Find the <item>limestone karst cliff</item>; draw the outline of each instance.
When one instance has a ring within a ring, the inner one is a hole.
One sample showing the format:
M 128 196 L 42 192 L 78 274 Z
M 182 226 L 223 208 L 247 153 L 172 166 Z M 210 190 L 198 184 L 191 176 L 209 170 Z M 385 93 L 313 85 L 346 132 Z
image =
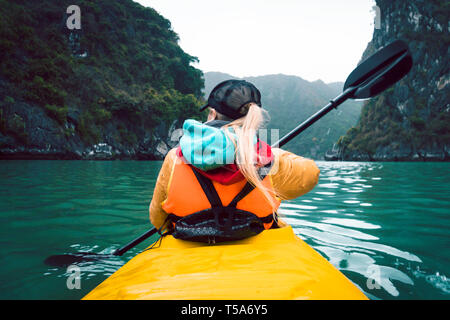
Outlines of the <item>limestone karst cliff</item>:
M 424 1 L 420 0 L 402 1 L 377 0 L 376 3 L 380 10 L 381 24 L 379 29 L 374 29 L 373 38 L 367 47 L 362 57 L 364 59 L 381 47 L 396 39 L 401 39 L 407 42 L 413 55 L 414 64 L 410 73 L 397 84 L 378 96 L 366 102 L 362 109 L 360 119 L 357 125 L 349 130 L 346 135 L 339 139 L 339 159 L 344 160 L 397 161 L 424 160 L 450 160 L 450 76 L 449 72 L 450 40 L 450 3 L 446 1 Z

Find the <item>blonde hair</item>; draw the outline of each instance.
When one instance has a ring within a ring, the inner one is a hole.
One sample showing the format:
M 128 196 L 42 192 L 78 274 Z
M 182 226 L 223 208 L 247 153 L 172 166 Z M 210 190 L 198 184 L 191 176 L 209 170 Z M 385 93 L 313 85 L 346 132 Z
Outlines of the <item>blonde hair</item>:
M 233 143 L 235 147 L 236 153 L 235 157 L 237 166 L 243 175 L 253 186 L 261 191 L 272 207 L 274 215 L 277 207 L 276 206 L 274 199 L 275 194 L 273 190 L 264 186 L 258 172 L 257 162 L 258 156 L 255 148 L 254 141 L 255 135 L 258 129 L 262 127 L 266 120 L 268 120 L 268 113 L 263 109 L 254 103 L 250 103 L 242 107 L 242 112 L 246 115 L 231 122 L 223 126 L 225 133 Z M 230 133 L 228 128 L 232 128 L 236 136 L 236 140 Z

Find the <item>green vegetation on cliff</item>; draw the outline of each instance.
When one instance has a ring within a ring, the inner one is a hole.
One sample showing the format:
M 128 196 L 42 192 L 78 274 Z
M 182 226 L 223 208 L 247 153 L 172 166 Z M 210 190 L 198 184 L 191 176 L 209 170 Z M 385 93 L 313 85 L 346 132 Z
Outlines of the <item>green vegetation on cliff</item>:
M 0 134 L 13 138 L 14 144 L 33 145 L 40 148 L 43 141 L 30 141 L 29 137 L 33 135 L 33 128 L 24 126 L 29 115 L 19 115 L 15 109 L 18 101 L 39 107 L 59 128 L 54 132 L 60 132 L 65 139 L 59 141 L 59 148 L 65 148 L 71 138 L 81 147 L 107 140 L 118 148 L 128 146 L 137 149 L 140 141 L 162 123 L 168 126 L 175 120 L 188 116 L 196 118 L 201 116 L 198 112 L 203 84 L 202 72 L 190 65 L 198 59 L 186 53 L 178 46 L 178 36 L 172 29 L 169 21 L 150 8 L 146 8 L 130 0 L 116 1 L 94 1 L 82 0 L 76 2 L 81 12 L 81 29 L 68 30 L 65 22 L 69 16 L 65 11 L 72 1 L 12 1 L 0 0 L 0 121 Z
M 339 139 L 341 159 L 349 160 L 450 160 L 450 62 L 448 58 L 448 49 L 450 45 L 450 37 L 448 31 L 448 18 L 450 14 L 450 6 L 448 1 L 436 0 L 426 2 L 418 1 L 400 1 L 376 0 L 381 12 L 381 28 L 374 30 L 373 38 L 363 55 L 364 59 L 381 47 L 396 39 L 402 39 L 408 43 L 413 56 L 414 64 L 409 74 L 397 84 L 377 97 L 370 100 L 363 106 L 359 123 Z

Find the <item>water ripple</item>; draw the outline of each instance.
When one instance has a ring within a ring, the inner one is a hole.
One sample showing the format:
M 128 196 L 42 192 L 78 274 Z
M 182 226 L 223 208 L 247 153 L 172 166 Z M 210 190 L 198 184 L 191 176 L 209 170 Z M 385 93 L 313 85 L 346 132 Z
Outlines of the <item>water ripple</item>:
M 319 184 L 309 193 L 295 200 L 284 202 L 279 210 L 280 216 L 293 226 L 294 232 L 326 258 L 370 297 L 376 299 L 449 299 L 450 283 L 447 277 L 450 269 L 449 235 L 450 225 L 449 213 L 450 203 L 450 163 L 371 163 L 349 162 L 317 162 L 321 171 Z M 82 290 L 68 290 L 66 286 L 67 270 L 47 267 L 43 262 L 49 255 L 86 251 L 109 253 L 141 234 L 149 228 L 148 207 L 161 163 L 144 161 L 3 161 L 0 166 L 0 222 L 2 229 L 0 236 L 2 269 L 0 283 L 0 299 L 79 299 L 151 242 L 147 241 L 122 257 L 112 257 L 96 263 L 88 262 L 81 264 Z
M 319 184 L 308 194 L 298 199 L 282 204 L 280 214 L 288 210 L 285 221 L 292 225 L 296 234 L 321 253 L 334 265 L 342 271 L 372 298 L 406 297 L 412 293 L 413 298 L 422 297 L 422 291 L 430 292 L 435 295 L 450 293 L 450 280 L 433 269 L 438 268 L 429 264 L 430 258 L 424 259 L 424 249 L 430 240 L 443 250 L 439 251 L 430 246 L 428 252 L 435 252 L 437 257 L 450 259 L 447 253 L 449 224 L 448 213 L 444 214 L 443 209 L 450 206 L 450 193 L 445 197 L 441 190 L 449 190 L 450 172 L 448 165 L 442 164 L 445 169 L 438 174 L 439 184 L 428 167 L 423 171 L 411 170 L 416 164 L 343 163 L 331 162 L 322 162 L 318 164 L 321 171 Z M 409 180 L 411 171 L 415 173 L 415 180 Z M 371 284 L 374 269 L 377 280 Z M 429 184 L 423 182 L 427 178 L 433 178 Z M 378 286 L 379 290 L 368 288 L 374 285 Z M 447 176 L 447 182 L 443 182 L 442 175 Z M 417 286 L 421 291 L 412 289 Z M 416 177 L 420 172 L 421 178 Z

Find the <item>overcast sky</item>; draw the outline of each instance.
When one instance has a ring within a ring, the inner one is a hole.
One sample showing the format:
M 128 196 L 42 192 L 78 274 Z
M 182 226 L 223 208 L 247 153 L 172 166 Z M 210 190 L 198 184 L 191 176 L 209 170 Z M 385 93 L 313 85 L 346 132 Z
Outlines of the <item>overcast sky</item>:
M 375 12 L 372 8 L 376 3 L 372 0 L 201 0 L 138 0 L 142 5 L 152 7 L 172 22 L 172 28 L 179 36 L 181 46 L 185 52 L 199 58 L 199 63 L 194 65 L 205 72 L 212 71 L 220 71 L 239 77 L 282 73 L 299 76 L 309 81 L 320 79 L 326 82 L 343 81 L 357 64 L 373 33 Z

